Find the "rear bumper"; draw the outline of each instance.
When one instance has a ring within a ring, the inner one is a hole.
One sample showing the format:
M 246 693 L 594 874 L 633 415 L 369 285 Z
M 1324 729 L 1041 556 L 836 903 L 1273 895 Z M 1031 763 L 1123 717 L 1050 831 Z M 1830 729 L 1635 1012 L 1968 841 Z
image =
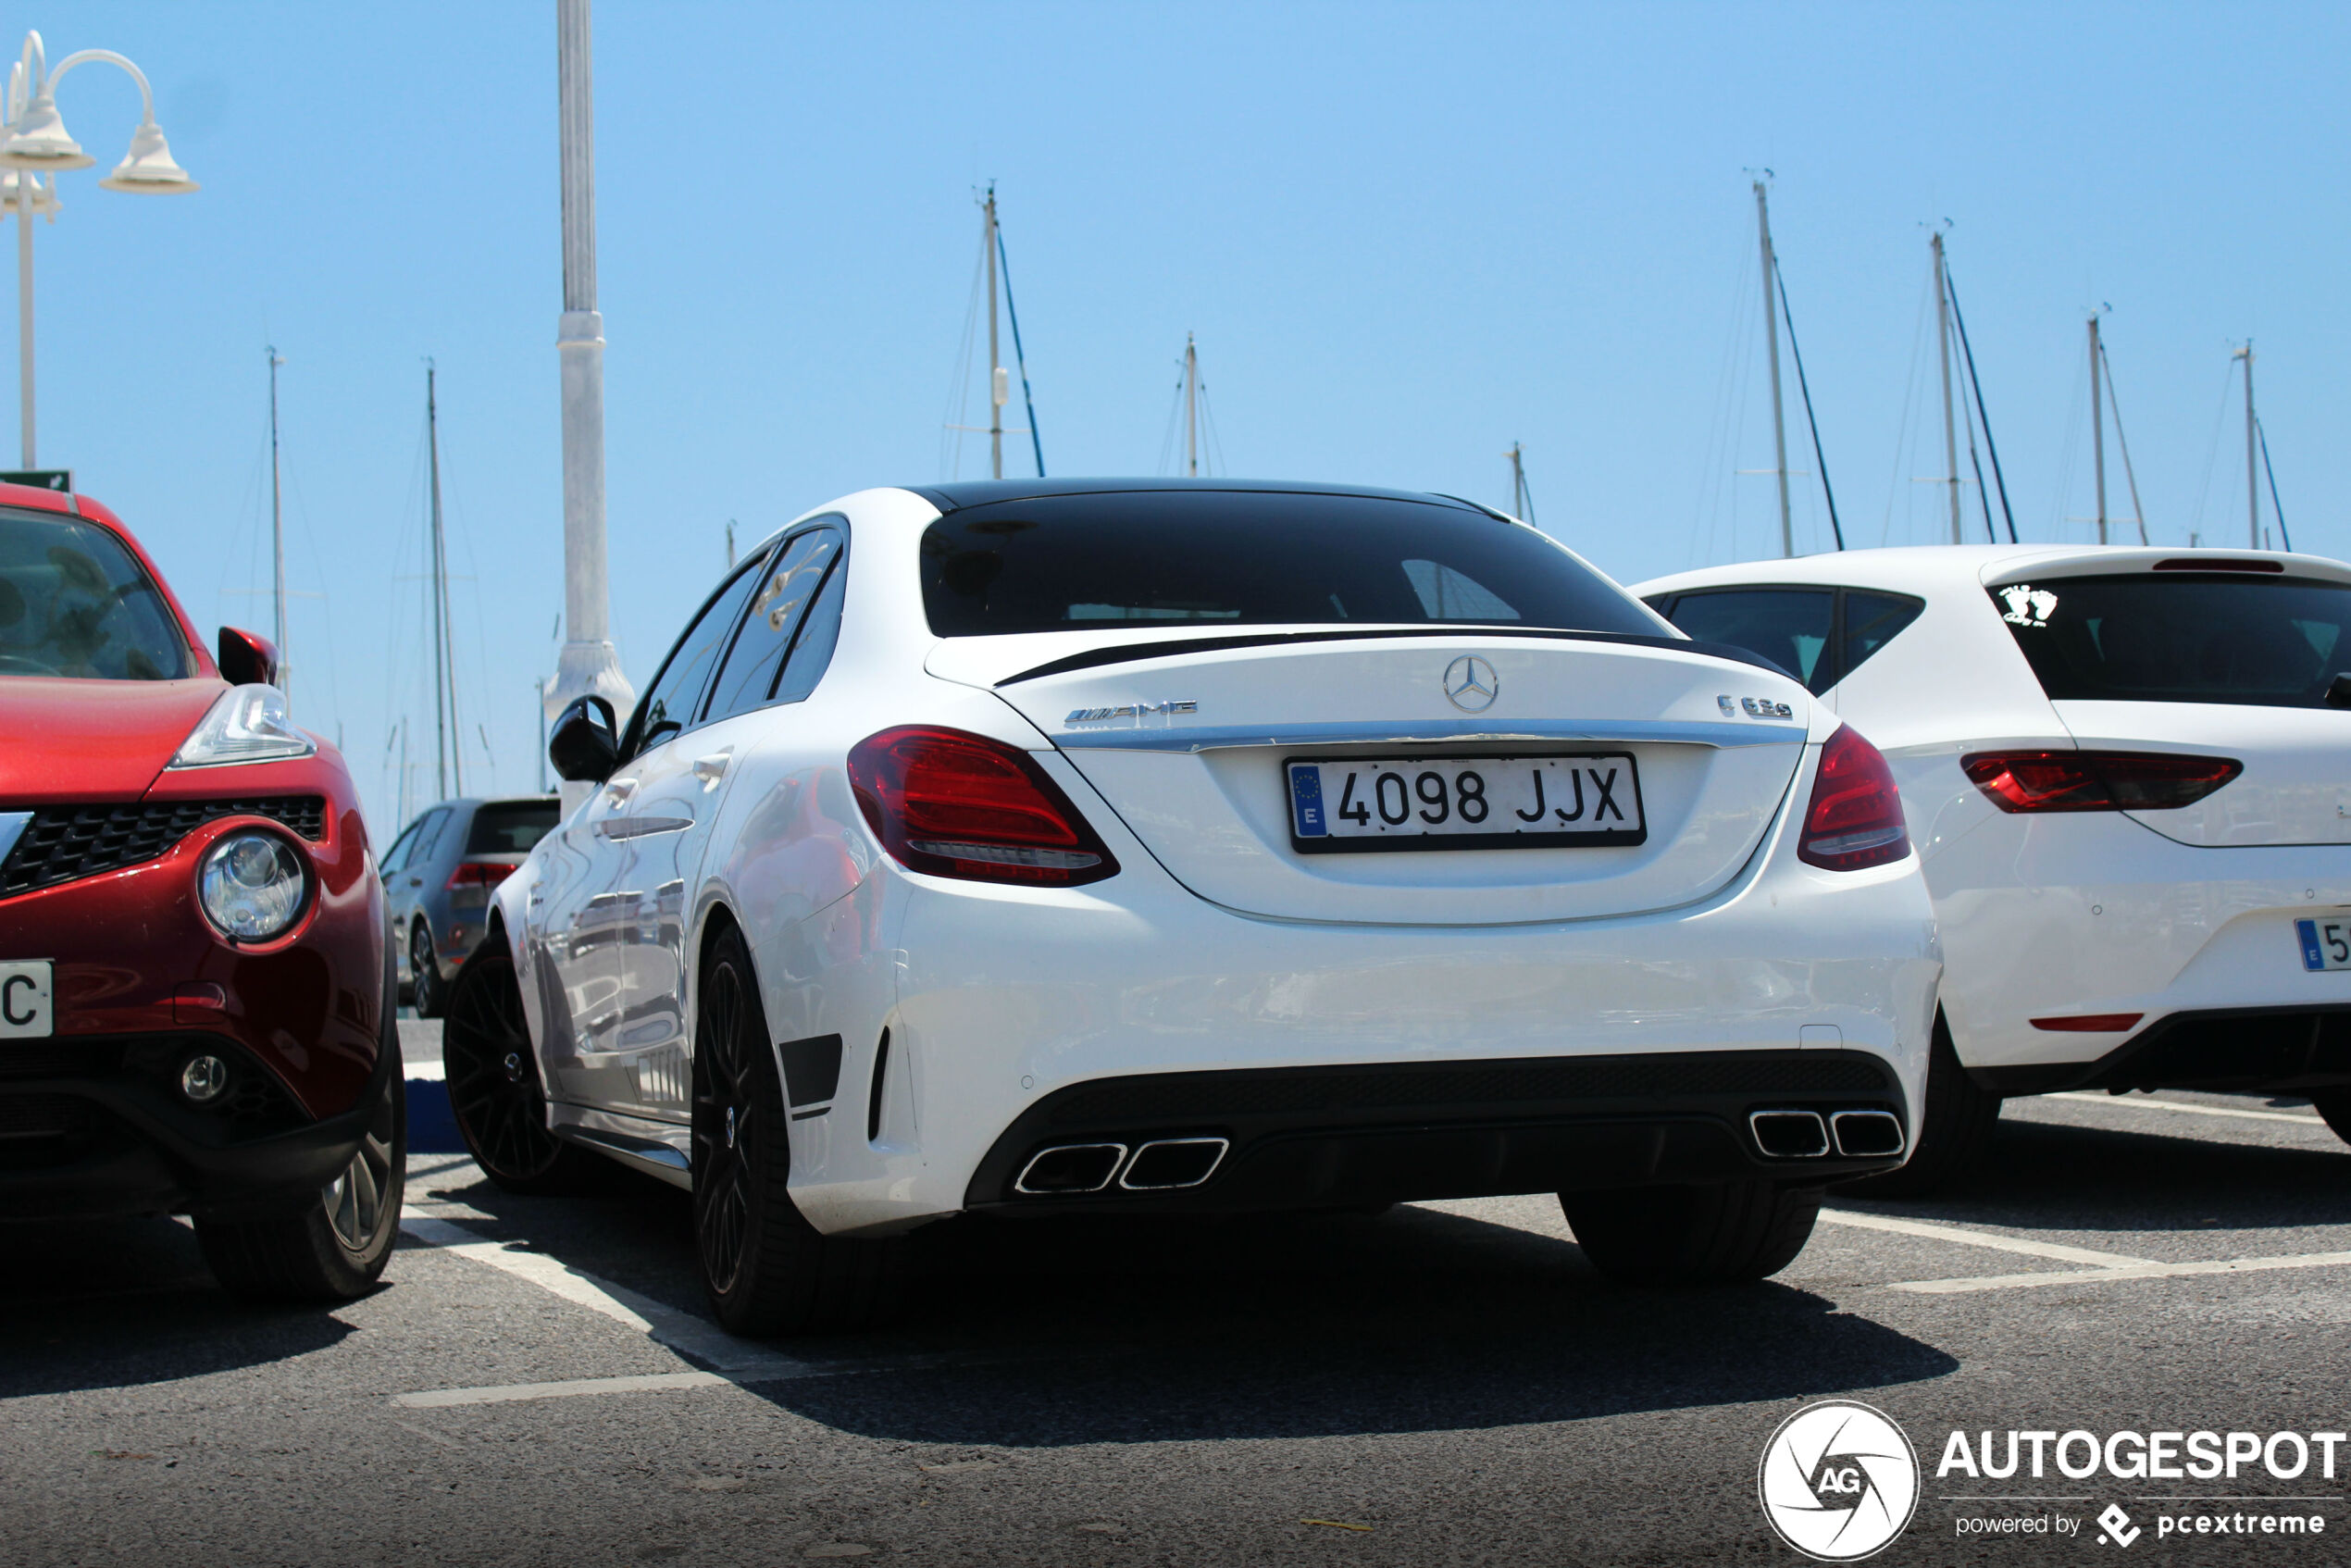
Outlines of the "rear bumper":
M 1036 1102 L 998 1139 L 980 1163 L 964 1197 L 965 1209 L 1010 1213 L 1265 1210 L 1755 1178 L 1810 1183 L 1848 1179 L 1897 1166 L 1908 1140 L 1909 1113 L 1900 1084 L 1884 1058 L 1857 1051 L 1686 1052 L 1138 1076 L 1072 1085 Z M 1773 1158 L 1758 1142 L 1748 1119 L 1755 1112 L 1891 1114 L 1903 1131 L 1892 1151 L 1847 1157 L 1828 1136 L 1821 1153 Z M 1091 1190 L 1045 1189 L 1023 1178 L 1049 1151 L 1100 1149 L 1102 1184 Z M 1199 1148 L 1198 1164 L 1152 1172 L 1138 1164 L 1139 1151 L 1159 1143 Z
M 94 1040 L 44 1041 L 41 1058 L 19 1051 L 0 1061 L 0 1221 L 114 1217 L 166 1212 L 221 1218 L 281 1211 L 315 1195 L 352 1161 L 379 1095 L 389 1090 L 395 1053 L 380 1053 L 370 1083 L 349 1111 L 312 1120 L 253 1054 L 226 1036 L 188 1032 Z M 230 1061 L 232 1088 L 217 1109 L 186 1105 L 171 1089 L 181 1063 L 201 1050 Z
M 2220 1091 L 2298 1091 L 2351 1086 L 2351 1002 L 2329 1005 L 2205 1010 L 2171 1014 L 2094 1061 L 1970 1069 L 1978 1081 L 2004 1095 L 2022 1095 L 2076 1089 L 2194 1089 Z

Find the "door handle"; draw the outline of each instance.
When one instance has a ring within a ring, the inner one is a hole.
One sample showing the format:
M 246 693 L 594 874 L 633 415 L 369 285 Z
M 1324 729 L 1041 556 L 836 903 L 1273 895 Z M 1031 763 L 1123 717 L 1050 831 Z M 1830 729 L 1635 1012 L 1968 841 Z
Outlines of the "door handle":
M 731 762 L 731 750 L 698 758 L 692 765 L 693 774 L 703 781 L 706 789 L 716 784 L 725 775 Z

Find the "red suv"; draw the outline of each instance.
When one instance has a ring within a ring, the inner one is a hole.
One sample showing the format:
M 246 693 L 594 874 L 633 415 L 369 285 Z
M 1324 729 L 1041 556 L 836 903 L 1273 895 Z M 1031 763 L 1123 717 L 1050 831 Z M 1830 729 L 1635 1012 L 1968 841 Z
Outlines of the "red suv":
M 267 641 L 225 628 L 211 657 L 144 553 L 112 513 L 85 497 L 0 483 L 0 1219 L 187 1213 L 221 1283 L 247 1297 L 339 1299 L 362 1293 L 380 1275 L 397 1232 L 406 1136 L 383 894 L 345 765 L 330 745 L 291 725 Z

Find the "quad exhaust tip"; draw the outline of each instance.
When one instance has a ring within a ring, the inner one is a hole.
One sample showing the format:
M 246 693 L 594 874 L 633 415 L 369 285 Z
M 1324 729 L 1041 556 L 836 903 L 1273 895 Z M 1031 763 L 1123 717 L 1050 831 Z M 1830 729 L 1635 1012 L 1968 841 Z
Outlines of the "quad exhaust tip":
M 1749 1114 L 1750 1129 L 1759 1149 L 1768 1156 L 1785 1159 L 1805 1159 L 1823 1157 L 1831 1151 L 1829 1130 L 1822 1115 L 1816 1111 L 1801 1109 L 1758 1110 Z
M 1899 1155 L 1904 1151 L 1905 1133 L 1898 1118 L 1888 1112 L 1874 1110 L 1835 1112 L 1830 1119 L 1839 1154 L 1848 1157 L 1881 1157 Z
M 1223 1137 L 1194 1137 L 1150 1141 L 1140 1147 L 1120 1178 L 1120 1187 L 1129 1190 L 1145 1191 L 1186 1188 L 1202 1185 L 1217 1168 L 1230 1145 Z

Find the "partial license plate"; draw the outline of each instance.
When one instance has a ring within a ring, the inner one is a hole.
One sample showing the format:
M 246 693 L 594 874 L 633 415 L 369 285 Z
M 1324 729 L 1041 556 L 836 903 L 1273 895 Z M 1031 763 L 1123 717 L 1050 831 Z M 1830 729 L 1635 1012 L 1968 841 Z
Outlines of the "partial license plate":
M 1627 753 L 1576 753 L 1542 755 L 1389 759 L 1299 757 L 1285 760 L 1295 848 L 1301 852 L 1621 846 L 1645 843 L 1646 828 L 1635 759 Z
M 53 963 L 46 960 L 30 961 L 0 961 L 0 1039 L 46 1038 L 53 1034 Z
M 2305 919 L 2295 922 L 2306 970 L 2313 971 L 2351 969 L 2351 920 L 2318 920 Z

